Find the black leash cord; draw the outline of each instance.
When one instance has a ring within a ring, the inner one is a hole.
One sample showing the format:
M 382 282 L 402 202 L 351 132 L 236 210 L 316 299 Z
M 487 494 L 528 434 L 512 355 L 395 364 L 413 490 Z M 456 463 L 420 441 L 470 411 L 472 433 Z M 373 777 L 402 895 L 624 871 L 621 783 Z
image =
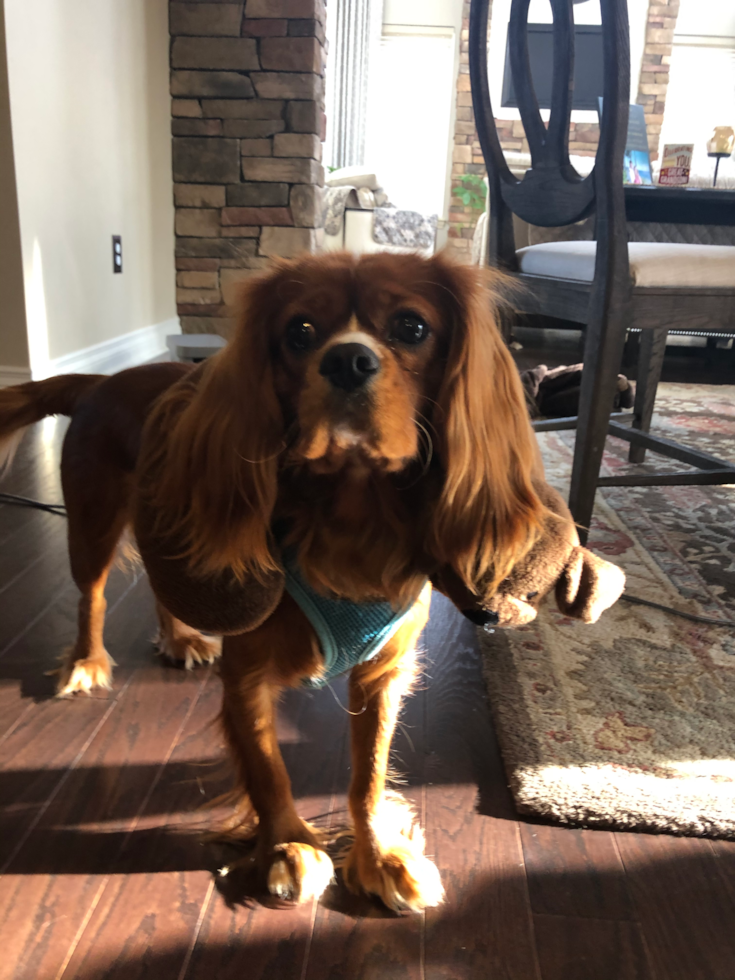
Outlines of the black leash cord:
M 650 607 L 679 616 L 692 621 L 717 626 L 731 628 L 735 628 L 735 621 L 729 620 L 721 620 L 702 616 L 686 612 L 676 609 L 648 600 L 625 593 L 620 598 L 630 603 Z
M 66 517 L 66 508 L 61 504 L 48 504 L 28 498 L 12 494 L 4 493 L 0 492 L 0 503 L 4 503 L 18 506 L 29 507 L 56 514 L 59 516 Z

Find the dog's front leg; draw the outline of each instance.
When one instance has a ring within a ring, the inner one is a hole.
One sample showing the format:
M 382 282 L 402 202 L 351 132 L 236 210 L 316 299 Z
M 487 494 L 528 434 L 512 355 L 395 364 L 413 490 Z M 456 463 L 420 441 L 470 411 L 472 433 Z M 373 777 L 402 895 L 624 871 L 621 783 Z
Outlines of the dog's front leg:
M 156 602 L 156 609 L 159 622 L 159 631 L 155 641 L 159 653 L 175 664 L 184 666 L 189 671 L 195 664 L 214 663 L 221 655 L 221 639 L 211 636 L 207 637 L 174 617 L 160 602 Z
M 268 890 L 276 896 L 297 902 L 321 895 L 333 877 L 333 866 L 330 858 L 320 847 L 314 831 L 297 814 L 285 765 L 278 744 L 275 723 L 276 702 L 280 688 L 268 680 L 261 668 L 253 667 L 248 634 L 224 638 L 222 665 L 224 692 L 222 713 L 225 731 L 237 764 L 241 783 L 258 817 L 256 860 L 267 882 Z
M 344 865 L 345 882 L 352 891 L 362 891 L 379 896 L 388 907 L 398 911 L 409 910 L 414 911 L 439 904 L 444 896 L 437 868 L 424 854 L 424 836 L 409 805 L 397 794 L 385 794 L 385 784 L 391 742 L 402 698 L 411 686 L 415 673 L 415 644 L 427 618 L 429 590 L 414 607 L 415 612 L 383 650 L 378 660 L 355 668 L 350 677 L 350 698 L 353 776 L 349 794 L 349 805 L 354 824 L 355 839 Z

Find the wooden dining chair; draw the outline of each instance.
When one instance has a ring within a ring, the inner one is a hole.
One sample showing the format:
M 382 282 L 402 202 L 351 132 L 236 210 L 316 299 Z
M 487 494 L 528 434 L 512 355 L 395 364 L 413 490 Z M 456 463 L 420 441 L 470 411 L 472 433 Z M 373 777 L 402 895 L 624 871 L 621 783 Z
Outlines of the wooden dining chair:
M 627 0 L 601 0 L 604 85 L 599 142 L 594 169 L 583 179 L 570 162 L 568 146 L 573 91 L 574 32 L 572 0 L 550 0 L 553 14 L 553 77 L 549 126 L 542 121 L 532 80 L 527 38 L 528 0 L 512 0 L 508 37 L 513 83 L 531 157 L 531 166 L 520 180 L 512 174 L 504 158 L 493 115 L 488 82 L 487 30 L 490 0 L 471 0 L 469 43 L 471 89 L 477 131 L 488 172 L 490 210 L 487 225 L 487 264 L 509 271 L 522 285 L 516 300 L 523 312 L 543 314 L 586 325 L 582 380 L 578 417 L 535 422 L 536 430 L 576 428 L 569 506 L 582 531 L 590 526 L 596 487 L 735 483 L 735 465 L 649 433 L 668 330 L 686 324 L 716 323 L 718 330 L 735 333 L 735 246 L 628 243 L 622 174 L 627 131 L 630 84 L 630 53 Z M 631 442 L 631 462 L 642 462 L 646 448 L 697 468 L 690 472 L 599 477 L 606 435 L 610 434 Z M 627 328 L 642 328 L 638 383 L 631 427 L 611 413 Z M 515 250 L 513 214 L 534 226 L 551 227 L 569 225 L 595 214 L 595 241 L 551 242 Z

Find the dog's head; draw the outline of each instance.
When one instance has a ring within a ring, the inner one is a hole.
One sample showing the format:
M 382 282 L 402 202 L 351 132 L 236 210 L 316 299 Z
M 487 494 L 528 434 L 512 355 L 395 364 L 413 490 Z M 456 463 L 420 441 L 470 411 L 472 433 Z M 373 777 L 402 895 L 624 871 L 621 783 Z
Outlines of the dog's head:
M 443 257 L 375 254 L 358 258 L 341 253 L 283 262 L 244 285 L 241 316 L 231 344 L 203 367 L 196 391 L 167 437 L 168 468 L 158 498 L 180 499 L 176 515 L 186 535 L 192 559 L 202 570 L 270 568 L 273 564 L 269 532 L 283 474 L 290 469 L 339 480 L 377 480 L 405 486 L 424 480 L 424 548 L 427 564 L 449 564 L 468 586 L 489 574 L 498 581 L 532 544 L 544 510 L 530 479 L 537 457 L 518 375 L 495 324 L 492 293 L 479 270 L 453 264 Z

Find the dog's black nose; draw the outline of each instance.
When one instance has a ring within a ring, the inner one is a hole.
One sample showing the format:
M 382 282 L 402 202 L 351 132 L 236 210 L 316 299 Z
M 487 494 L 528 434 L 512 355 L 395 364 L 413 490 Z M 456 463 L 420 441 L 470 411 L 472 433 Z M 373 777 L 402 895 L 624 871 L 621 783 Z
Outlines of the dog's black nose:
M 323 357 L 319 369 L 319 373 L 327 378 L 331 384 L 348 392 L 355 390 L 367 382 L 380 368 L 380 363 L 375 353 L 367 346 L 357 343 L 346 343 L 336 345 L 330 348 Z

